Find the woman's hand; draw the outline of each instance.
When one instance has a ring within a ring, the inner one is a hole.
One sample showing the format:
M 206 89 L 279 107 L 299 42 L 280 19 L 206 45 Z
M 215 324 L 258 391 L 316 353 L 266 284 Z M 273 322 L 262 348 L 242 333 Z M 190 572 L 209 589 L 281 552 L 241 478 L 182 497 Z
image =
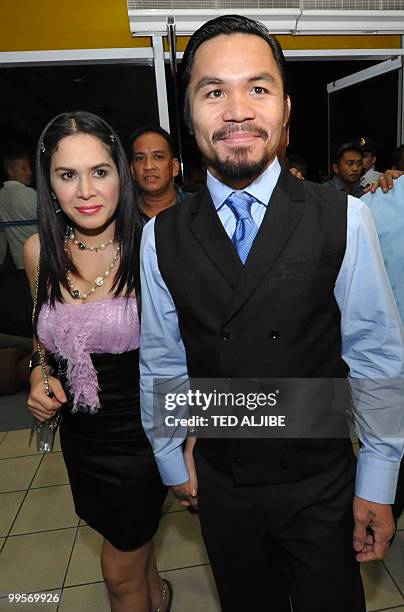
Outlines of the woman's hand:
M 43 380 L 42 372 L 40 366 L 33 369 L 30 380 L 31 385 L 31 389 L 28 401 L 28 408 L 33 415 L 38 421 L 43 422 L 48 420 L 53 417 L 60 408 L 67 400 L 65 393 L 58 379 L 52 376 L 48 376 L 49 386 L 54 395 L 50 397 L 46 395 Z
M 186 446 L 184 452 L 184 459 L 188 471 L 189 479 L 184 483 L 172 486 L 172 490 L 182 506 L 189 508 L 190 507 L 196 510 L 198 502 L 197 497 L 198 489 L 198 485 L 194 463 L 193 456 L 193 450 L 196 440 L 195 436 L 187 439 Z

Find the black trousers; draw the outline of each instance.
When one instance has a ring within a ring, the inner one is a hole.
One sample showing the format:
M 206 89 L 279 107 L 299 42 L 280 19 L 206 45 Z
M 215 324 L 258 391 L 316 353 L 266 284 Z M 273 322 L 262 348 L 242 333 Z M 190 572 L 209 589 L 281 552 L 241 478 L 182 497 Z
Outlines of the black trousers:
M 203 536 L 213 570 L 223 612 L 240 612 L 264 610 L 271 612 L 285 612 L 285 599 L 290 593 L 294 612 L 365 612 L 365 602 L 359 568 L 352 545 L 353 522 L 352 503 L 354 493 L 355 457 L 347 457 L 345 465 L 335 466 L 332 472 L 322 473 L 303 481 L 285 484 L 258 486 L 235 486 L 231 474 L 220 472 L 195 447 L 195 461 L 199 485 L 199 512 Z M 287 577 L 287 584 L 278 581 L 283 572 Z M 279 591 L 280 586 L 288 590 L 282 597 Z

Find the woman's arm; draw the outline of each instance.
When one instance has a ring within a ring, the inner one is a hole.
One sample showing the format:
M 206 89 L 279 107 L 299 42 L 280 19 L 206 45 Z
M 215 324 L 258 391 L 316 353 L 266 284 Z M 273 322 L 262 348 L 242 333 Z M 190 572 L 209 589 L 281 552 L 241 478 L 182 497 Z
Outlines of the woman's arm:
M 41 365 L 37 365 L 32 371 L 30 378 L 31 391 L 28 400 L 28 408 L 36 419 L 41 422 L 48 420 L 60 409 L 61 405 L 68 400 L 58 379 L 50 375 L 51 369 L 49 366 L 45 366 L 48 377 L 49 386 L 53 394 L 53 398 L 47 395 L 45 389 L 43 373 Z M 24 246 L 24 265 L 33 298 L 35 298 L 36 289 L 37 269 L 40 250 L 38 233 L 28 239 Z M 33 337 L 33 351 L 36 352 L 39 346 L 43 355 L 47 355 L 44 347 L 39 343 L 37 338 Z

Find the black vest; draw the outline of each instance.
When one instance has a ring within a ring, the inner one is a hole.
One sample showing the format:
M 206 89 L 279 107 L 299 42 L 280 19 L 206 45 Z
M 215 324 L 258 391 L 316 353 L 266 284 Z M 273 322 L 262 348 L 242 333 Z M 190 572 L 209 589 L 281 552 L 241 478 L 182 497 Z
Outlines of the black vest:
M 347 224 L 347 197 L 313 183 L 297 179 L 283 169 L 246 263 L 242 264 L 218 217 L 209 193 L 206 189 L 186 199 L 181 207 L 174 207 L 158 215 L 155 222 L 155 236 L 159 269 L 176 305 L 180 329 L 186 352 L 188 371 L 190 378 L 339 378 L 345 376 L 345 366 L 341 359 L 340 315 L 333 291 L 345 252 Z M 198 439 L 198 448 L 203 455 L 223 471 L 232 472 L 237 484 L 259 484 L 294 481 L 326 469 L 351 452 L 349 440 L 333 439 L 253 439 L 236 439 L 227 441 L 214 439 Z

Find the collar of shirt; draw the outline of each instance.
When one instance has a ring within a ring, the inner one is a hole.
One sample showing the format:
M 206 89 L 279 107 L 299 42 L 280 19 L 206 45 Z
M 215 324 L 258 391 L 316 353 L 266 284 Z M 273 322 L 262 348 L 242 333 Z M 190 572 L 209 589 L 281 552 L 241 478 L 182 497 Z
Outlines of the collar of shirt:
M 4 181 L 3 185 L 6 186 L 18 185 L 21 186 L 25 187 L 26 186 L 22 183 L 18 181 L 12 180 L 6 180 L 8 181 Z
M 262 174 L 245 188 L 239 191 L 244 191 L 255 197 L 260 203 L 267 207 L 270 198 L 280 175 L 281 169 L 278 159 L 276 157 Z M 220 181 L 207 170 L 207 186 L 213 201 L 216 211 L 220 210 L 228 196 L 236 190 Z
M 345 191 L 347 186 L 344 180 L 339 177 L 338 175 L 334 174 L 331 179 L 331 181 L 330 181 L 336 190 L 341 191 Z
M 251 216 L 259 229 L 262 222 L 270 200 L 273 191 L 280 175 L 281 167 L 276 158 L 260 176 L 243 190 L 256 198 L 251 207 Z M 232 237 L 236 228 L 236 220 L 234 214 L 227 205 L 224 205 L 226 198 L 236 190 L 218 180 L 208 171 L 207 176 L 207 185 L 220 221 L 229 237 Z

